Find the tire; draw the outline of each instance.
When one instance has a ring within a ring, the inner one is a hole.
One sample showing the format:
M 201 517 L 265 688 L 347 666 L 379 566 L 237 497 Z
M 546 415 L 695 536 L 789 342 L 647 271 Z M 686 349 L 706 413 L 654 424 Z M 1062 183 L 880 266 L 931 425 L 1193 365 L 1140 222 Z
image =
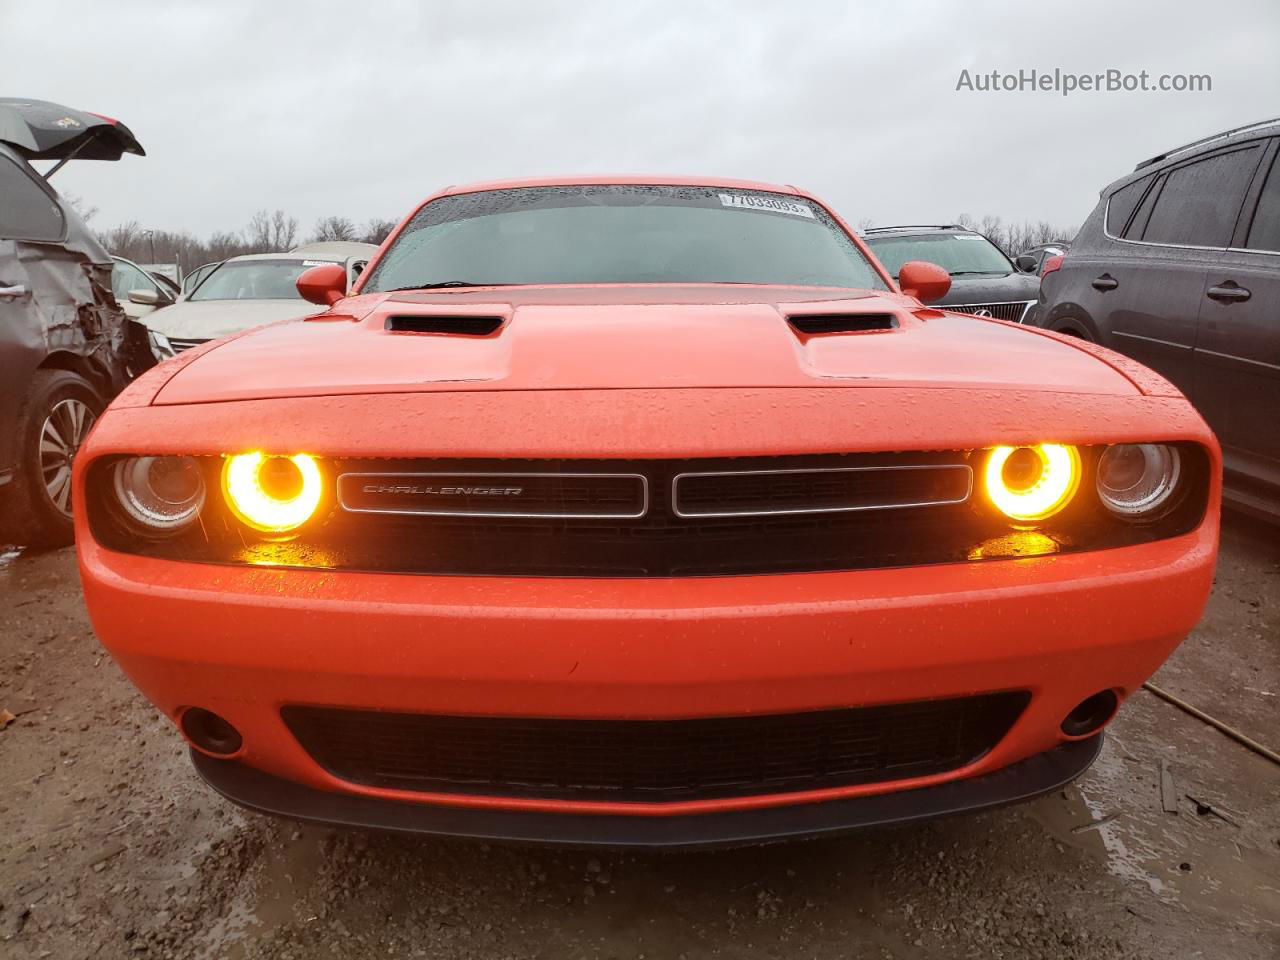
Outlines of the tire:
M 74 529 L 71 513 L 70 469 L 76 453 L 105 406 L 101 396 L 84 378 L 73 372 L 57 369 L 41 369 L 34 374 L 17 426 L 19 444 L 18 467 L 14 479 L 3 489 L 3 509 L 0 513 L 0 541 L 35 548 L 49 548 L 68 545 L 74 541 Z
M 1073 325 L 1067 325 L 1067 326 L 1056 328 L 1056 332 L 1092 343 L 1096 342 L 1092 336 L 1085 332 L 1080 327 Z

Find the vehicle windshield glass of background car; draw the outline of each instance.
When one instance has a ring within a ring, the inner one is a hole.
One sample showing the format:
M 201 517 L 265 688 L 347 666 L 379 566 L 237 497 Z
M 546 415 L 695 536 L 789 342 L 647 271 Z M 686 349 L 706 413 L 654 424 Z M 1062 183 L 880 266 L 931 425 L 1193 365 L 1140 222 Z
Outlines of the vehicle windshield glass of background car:
M 364 292 L 417 288 L 443 284 L 741 283 L 886 289 L 886 284 L 840 226 L 819 205 L 797 197 L 758 191 L 638 185 L 605 185 L 494 190 L 442 197 L 421 208 L 372 272 Z M 203 297 L 217 274 L 198 291 Z
M 296 287 L 296 279 L 307 269 L 330 261 L 265 259 L 225 263 L 208 276 L 188 298 L 193 301 L 217 300 L 302 299 Z
M 942 234 L 934 236 L 917 236 L 870 238 L 868 243 L 889 272 L 896 278 L 903 264 L 910 261 L 924 261 L 937 264 L 953 275 L 984 274 L 1010 274 L 1014 269 L 1007 257 L 986 238 L 978 234 Z

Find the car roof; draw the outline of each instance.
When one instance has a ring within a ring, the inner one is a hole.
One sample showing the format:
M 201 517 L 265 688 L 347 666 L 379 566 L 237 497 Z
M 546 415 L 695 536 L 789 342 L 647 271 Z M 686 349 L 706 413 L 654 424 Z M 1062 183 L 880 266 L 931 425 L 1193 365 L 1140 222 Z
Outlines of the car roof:
M 945 224 L 943 225 L 906 225 L 875 227 L 866 229 L 862 232 L 864 237 L 869 241 L 883 237 L 938 234 L 965 234 L 983 236 L 978 231 L 955 224 Z
M 302 254 L 322 256 L 332 256 L 343 259 L 355 256 L 367 256 L 377 251 L 379 245 L 355 241 L 335 241 L 317 241 L 296 246 L 289 252 L 293 254 Z
M 235 256 L 227 259 L 221 263 L 230 263 L 246 261 L 276 260 L 297 262 L 315 260 L 322 260 L 328 262 L 339 262 L 345 258 L 339 255 L 291 251 L 289 252 L 254 253 Z
M 1139 163 L 1133 170 L 1104 187 L 1100 192 L 1100 196 L 1109 196 L 1117 190 L 1137 180 L 1174 165 L 1198 154 L 1233 144 L 1275 135 L 1280 132 L 1280 117 L 1244 125 L 1204 137 L 1186 144 L 1165 151 Z
M 681 175 L 573 175 L 538 177 L 480 182 L 451 186 L 440 192 L 440 196 L 494 190 L 555 186 L 613 185 L 686 186 L 720 187 L 799 195 L 804 193 L 793 186 L 757 181 L 710 176 L 704 177 Z

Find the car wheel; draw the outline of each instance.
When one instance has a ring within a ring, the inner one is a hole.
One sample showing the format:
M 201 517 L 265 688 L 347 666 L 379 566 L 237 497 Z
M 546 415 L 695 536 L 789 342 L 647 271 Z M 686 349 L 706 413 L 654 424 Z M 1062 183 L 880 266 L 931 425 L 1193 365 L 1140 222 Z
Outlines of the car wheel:
M 32 379 L 30 389 L 18 426 L 20 448 L 17 473 L 6 492 L 5 514 L 0 520 L 0 539 L 31 547 L 52 547 L 70 544 L 74 538 L 71 491 L 71 472 L 75 457 L 105 405 L 97 391 L 81 376 L 66 370 L 39 370 Z

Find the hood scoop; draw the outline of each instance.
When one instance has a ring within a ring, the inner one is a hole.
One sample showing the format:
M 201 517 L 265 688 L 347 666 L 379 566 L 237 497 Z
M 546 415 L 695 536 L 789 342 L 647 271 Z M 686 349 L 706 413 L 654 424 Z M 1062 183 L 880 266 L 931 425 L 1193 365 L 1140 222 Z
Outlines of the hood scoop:
M 805 335 L 878 332 L 896 329 L 899 325 L 897 317 L 887 313 L 832 313 L 830 314 L 793 314 L 787 316 L 788 323 L 798 332 Z
M 392 315 L 385 319 L 384 327 L 388 332 L 427 334 L 440 334 L 482 337 L 492 335 L 503 325 L 504 318 L 499 316 L 455 315 Z

